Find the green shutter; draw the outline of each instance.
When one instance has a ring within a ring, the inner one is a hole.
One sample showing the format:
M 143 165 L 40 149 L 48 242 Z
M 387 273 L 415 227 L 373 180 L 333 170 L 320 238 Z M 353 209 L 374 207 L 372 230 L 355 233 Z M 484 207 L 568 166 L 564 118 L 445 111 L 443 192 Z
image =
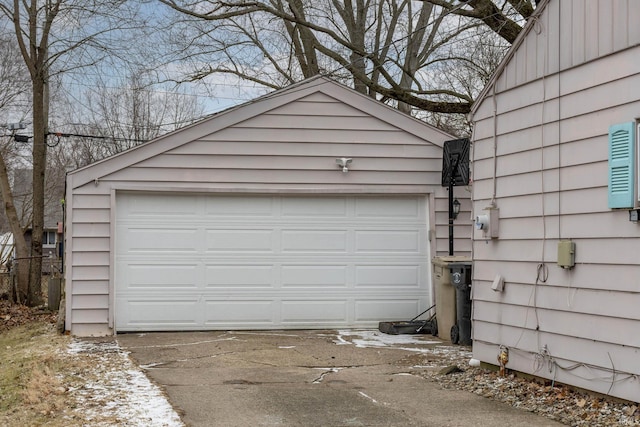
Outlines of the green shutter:
M 608 204 L 609 208 L 634 208 L 634 182 L 635 174 L 634 170 L 635 142 L 635 122 L 630 122 L 610 126 L 609 131 L 609 159 Z

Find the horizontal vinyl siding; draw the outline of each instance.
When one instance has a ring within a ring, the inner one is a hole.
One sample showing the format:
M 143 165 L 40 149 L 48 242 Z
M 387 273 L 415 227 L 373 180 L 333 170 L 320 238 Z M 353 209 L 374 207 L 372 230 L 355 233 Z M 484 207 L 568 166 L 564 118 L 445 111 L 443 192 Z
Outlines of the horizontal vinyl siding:
M 624 292 L 624 298 L 620 298 L 619 292 L 613 292 L 609 290 L 577 288 L 570 284 L 562 286 L 546 283 L 538 287 L 536 296 L 538 309 L 585 316 L 590 315 L 602 316 L 612 319 L 628 319 L 640 321 L 640 313 L 637 309 L 640 305 L 640 294 L 636 292 Z M 506 304 L 517 308 L 511 326 L 525 325 L 525 317 L 529 326 L 535 328 L 534 321 L 520 310 L 530 310 L 529 304 L 531 297 L 531 287 L 526 284 L 509 281 L 510 289 L 508 293 L 501 294 L 493 291 L 489 281 L 476 281 L 474 300 L 488 305 L 486 309 L 479 310 L 481 313 L 490 312 L 496 315 L 496 304 Z M 635 337 L 620 337 L 614 334 L 616 336 L 603 339 L 604 341 L 623 340 L 630 344 L 640 344 Z M 574 336 L 585 338 L 592 338 L 589 330 L 583 330 Z M 506 314 L 500 310 L 497 310 L 502 317 Z
M 628 221 L 628 211 L 614 211 L 607 208 L 608 141 L 607 134 L 610 125 L 640 118 L 640 97 L 632 88 L 640 86 L 640 51 L 638 30 L 617 21 L 622 10 L 640 12 L 640 3 L 629 1 L 594 1 L 597 7 L 587 6 L 584 0 L 559 1 L 550 1 L 541 19 L 541 34 L 530 33 L 498 80 L 495 119 L 491 94 L 482 100 L 474 117 L 473 188 L 474 211 L 478 212 L 491 203 L 495 187 L 495 201 L 500 213 L 500 238 L 486 242 L 479 231 L 473 231 L 474 357 L 495 365 L 500 344 L 512 348 L 508 368 L 636 401 L 640 395 L 640 384 L 636 381 L 591 381 L 584 378 L 607 377 L 614 368 L 620 380 L 627 373 L 640 374 L 637 362 L 640 346 L 636 332 L 640 324 L 640 254 L 640 226 Z M 575 269 L 564 270 L 556 266 L 558 239 L 570 239 L 576 244 Z M 561 39 L 562 57 L 558 58 L 557 39 L 544 42 L 551 49 L 548 58 L 543 52 L 533 55 L 532 44 L 540 48 L 543 37 L 557 37 L 557 8 L 562 7 L 562 28 L 570 27 L 572 36 Z M 545 346 L 559 367 L 590 364 L 593 368 L 560 369 L 549 366 L 536 370 L 534 356 Z M 532 58 L 545 60 L 548 73 L 544 80 L 535 65 L 522 66 Z M 493 292 L 490 285 L 498 273 L 506 280 L 504 292 Z M 495 128 L 497 160 L 493 161 Z
M 250 170 L 228 169 L 186 169 L 177 167 L 160 169 L 147 169 L 142 173 L 136 168 L 130 168 L 117 172 L 111 176 L 118 181 L 145 183 L 198 182 L 206 183 L 211 182 L 223 182 L 244 184 L 263 183 L 285 184 L 290 183 L 314 184 L 321 183 L 327 186 L 334 184 L 339 185 L 345 183 L 349 184 L 370 185 L 387 184 L 408 185 L 418 183 L 432 183 L 440 179 L 442 173 L 435 171 L 406 172 L 394 171 L 384 171 L 368 173 L 361 170 L 358 174 L 355 158 L 349 173 L 343 175 L 336 165 L 335 158 L 329 160 L 325 169 L 320 171 L 307 169 L 287 170 L 254 169 Z
M 638 292 L 637 277 L 640 277 L 640 264 L 625 265 L 623 269 L 618 265 L 586 264 L 580 265 L 580 268 L 567 271 L 551 265 L 554 261 L 549 261 L 549 266 L 548 279 L 544 286 L 571 287 L 575 288 L 579 284 L 581 289 L 601 290 L 624 294 Z M 511 262 L 499 260 L 482 260 L 474 265 L 474 280 L 485 282 L 491 282 L 497 273 L 502 274 L 508 284 L 529 285 L 535 282 L 539 260 L 530 262 Z M 499 301 L 506 297 L 506 293 L 494 293 L 495 301 Z M 613 276 L 617 280 L 612 280 Z
M 311 170 L 326 170 L 328 165 L 335 166 L 335 160 L 338 156 L 345 157 L 339 154 L 328 156 L 325 151 L 324 156 L 320 155 L 314 156 L 309 153 L 305 156 L 283 155 L 279 157 L 272 156 L 266 161 L 263 155 L 184 155 L 171 154 L 153 158 L 136 166 L 136 168 L 159 168 L 172 167 L 178 164 L 187 170 L 208 168 L 221 169 L 249 169 L 282 170 L 294 168 L 301 162 Z M 350 166 L 352 170 L 363 171 L 395 170 L 399 172 L 406 171 L 422 171 L 427 170 L 438 171 L 442 162 L 440 158 L 421 158 L 409 157 L 405 158 L 365 157 L 361 155 L 357 157 L 357 165 Z
M 546 342 L 555 363 L 566 368 L 576 367 L 572 369 L 558 369 L 547 363 L 542 364 L 539 369 L 535 371 L 535 375 L 558 383 L 562 383 L 604 394 L 609 394 L 617 396 L 627 396 L 628 400 L 637 400 L 638 386 L 637 380 L 621 377 L 618 365 L 630 366 L 623 361 L 632 358 L 637 358 L 637 352 L 632 349 L 621 347 L 615 353 L 611 353 L 609 345 L 596 342 L 580 340 L 562 336 L 541 334 L 540 338 Z M 556 356 L 554 349 L 572 347 L 576 354 L 583 354 L 582 360 L 595 360 L 590 365 L 615 367 L 616 373 L 616 381 L 612 387 L 611 374 L 606 372 L 598 372 L 591 367 L 582 365 L 584 362 L 561 358 Z M 529 356 L 524 351 L 512 351 L 509 356 L 508 368 L 521 372 L 532 372 L 532 362 Z M 475 340 L 474 345 L 474 356 L 482 360 L 495 360 L 500 349 L 482 340 Z M 510 333 L 512 328 L 495 324 L 495 328 L 487 331 L 490 335 L 497 336 Z M 521 344 L 527 341 L 534 343 L 539 339 L 536 333 L 532 331 L 523 333 L 520 340 Z M 604 379 L 598 382 L 596 375 Z M 601 357 L 592 357 L 597 354 Z
M 497 82 L 499 91 L 518 86 L 547 75 L 578 66 L 595 59 L 603 57 L 640 43 L 640 32 L 635 17 L 640 16 L 640 4 L 634 0 L 566 0 L 562 1 L 551 1 L 537 20 L 533 28 L 515 51 Z
M 239 142 L 262 141 L 269 141 L 286 143 L 315 142 L 339 143 L 344 144 L 359 144 L 363 143 L 380 144 L 424 144 L 424 140 L 396 129 L 385 127 L 379 130 L 365 129 L 359 129 L 352 131 L 345 129 L 302 129 L 279 127 L 257 128 L 250 128 L 234 126 L 200 138 L 201 141 L 232 141 Z M 175 150 L 190 149 L 186 146 Z M 193 144 L 196 148 L 198 144 Z
M 608 343 L 614 346 L 627 346 L 636 348 L 640 347 L 640 335 L 625 336 L 615 332 L 620 324 L 620 318 L 565 310 L 561 311 L 556 308 L 548 309 L 538 306 L 536 310 L 537 314 L 537 322 L 533 308 L 513 305 L 492 303 L 478 300 L 476 304 L 474 319 L 477 322 L 490 323 L 516 327 L 524 327 L 533 331 L 538 327 L 541 332 L 548 332 L 566 337 L 570 336 L 581 339 Z M 568 348 L 556 349 L 556 354 L 566 359 L 580 360 L 581 355 L 574 354 L 572 349 Z M 640 327 L 640 320 L 634 319 L 625 319 L 625 323 L 636 328 Z M 637 369 L 635 363 L 619 369 L 625 372 L 631 372 Z M 568 313 L 574 321 L 566 321 Z
M 473 224 L 471 220 L 471 204 L 469 199 L 470 195 L 467 187 L 454 187 L 454 196 L 461 204 L 459 216 L 454 221 L 454 255 L 459 256 L 471 256 L 472 242 L 471 238 L 472 234 Z M 435 225 L 436 247 L 435 256 L 444 256 L 449 254 L 448 195 L 448 191 L 444 188 L 438 188 L 435 194 Z
M 611 366 L 611 361 L 607 353 L 611 346 L 607 343 L 589 341 L 570 336 L 564 336 L 540 332 L 539 337 L 547 343 L 551 355 L 555 358 L 562 358 L 557 361 L 563 361 L 565 366 L 571 365 L 577 361 L 560 356 L 563 348 L 574 348 L 576 352 L 583 355 L 580 362 L 597 366 Z M 507 325 L 492 324 L 485 331 L 485 335 L 479 336 L 474 342 L 474 353 L 486 358 L 496 358 L 498 349 L 489 343 L 488 338 L 492 336 L 513 336 L 517 332 L 516 338 L 519 342 L 515 340 L 508 343 L 508 347 L 514 347 L 517 342 L 518 347 L 526 351 L 533 351 L 537 350 L 538 334 L 533 330 L 529 329 L 522 331 Z M 631 347 L 620 347 L 616 354 L 611 354 L 615 365 L 621 364 L 627 367 L 631 366 L 638 353 Z M 531 360 L 527 357 L 525 352 L 513 351 L 510 355 L 508 365 L 512 365 L 511 369 L 515 369 L 524 373 L 532 368 L 525 365 L 531 364 Z M 553 378 L 553 368 L 550 373 L 547 365 L 535 374 L 549 379 Z M 592 390 L 594 386 L 603 387 L 602 383 L 594 381 L 589 387 L 580 386 Z M 571 382 L 566 381 L 564 383 L 575 384 L 578 378 L 574 378 Z M 593 371 L 589 377 L 593 378 Z M 557 373 L 563 372 L 561 369 Z
M 106 326 L 108 319 L 109 299 L 110 261 L 110 195 L 98 194 L 74 194 L 71 199 L 72 221 L 68 226 L 71 232 L 67 239 L 71 239 L 70 245 L 71 249 L 71 263 L 67 268 L 71 268 L 71 288 L 72 296 L 69 302 L 74 333 L 80 333 L 79 324 L 85 324 L 86 335 L 103 335 L 106 331 Z M 93 193 L 100 191 L 95 184 L 91 184 Z

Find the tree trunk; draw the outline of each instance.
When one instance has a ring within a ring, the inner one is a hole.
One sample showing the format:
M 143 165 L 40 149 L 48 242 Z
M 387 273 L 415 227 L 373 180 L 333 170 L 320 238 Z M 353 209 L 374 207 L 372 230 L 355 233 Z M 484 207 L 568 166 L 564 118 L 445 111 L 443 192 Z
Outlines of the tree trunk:
M 14 270 L 16 278 L 16 292 L 12 298 L 14 302 L 24 303 L 28 300 L 29 282 L 29 253 L 21 224 L 15 207 L 10 185 L 9 178 L 4 156 L 0 154 L 0 190 L 4 204 L 4 209 L 13 237 L 13 241 L 15 246 L 16 260 L 12 267 Z
M 42 242 L 44 227 L 44 198 L 46 159 L 46 127 L 45 104 L 45 74 L 42 69 L 33 77 L 33 148 L 32 152 L 33 160 L 33 205 L 31 247 L 31 257 L 29 280 L 29 293 L 27 304 L 34 307 L 42 303 L 41 281 L 42 271 Z
M 292 46 L 294 50 L 294 54 L 297 59 L 302 71 L 304 78 L 310 78 L 320 73 L 317 55 L 315 47 L 316 39 L 311 29 L 302 25 L 296 25 L 291 22 L 285 21 L 285 25 L 292 41 Z M 302 21 L 307 20 L 304 8 L 304 3 L 300 0 L 288 0 L 289 8 L 296 19 Z
M 419 17 L 414 29 L 412 24 L 409 28 L 409 33 L 406 44 L 406 50 L 403 70 L 399 85 L 401 88 L 410 92 L 414 84 L 415 73 L 420 69 L 420 62 L 418 57 L 425 41 L 426 30 L 434 8 L 432 4 L 424 2 L 421 6 Z M 398 109 L 407 114 L 411 114 L 412 108 L 410 104 L 403 102 L 398 102 Z M 432 23 L 431 35 L 440 27 L 435 20 Z M 411 2 L 408 5 L 409 11 L 409 15 L 413 15 Z M 428 40 L 426 44 L 430 44 Z

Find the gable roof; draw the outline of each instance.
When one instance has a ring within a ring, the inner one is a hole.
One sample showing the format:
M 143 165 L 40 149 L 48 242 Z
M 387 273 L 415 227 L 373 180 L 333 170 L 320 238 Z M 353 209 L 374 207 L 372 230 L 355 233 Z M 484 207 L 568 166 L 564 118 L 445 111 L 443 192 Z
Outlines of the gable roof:
M 525 25 L 502 60 L 493 72 L 489 81 L 478 95 L 471 108 L 469 115 L 469 117 L 473 117 L 473 116 L 488 93 L 496 84 L 498 79 L 499 78 L 509 62 L 510 62 L 525 39 L 535 26 L 540 16 L 551 0 L 541 0 L 537 5 L 533 13 L 528 19 Z
M 67 175 L 73 176 L 73 189 L 157 155 L 236 124 L 316 93 L 322 93 L 419 138 L 441 148 L 444 140 L 454 138 L 449 134 L 345 86 L 324 76 L 316 76 L 232 108 L 222 111 L 191 125 L 167 134 L 123 152 L 71 172 Z

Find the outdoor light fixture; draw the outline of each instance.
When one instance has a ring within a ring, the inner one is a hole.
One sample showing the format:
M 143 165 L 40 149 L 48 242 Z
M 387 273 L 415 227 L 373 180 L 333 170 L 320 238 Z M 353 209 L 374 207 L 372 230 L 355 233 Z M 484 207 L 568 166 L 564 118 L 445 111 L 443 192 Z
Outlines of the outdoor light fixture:
M 352 162 L 352 158 L 337 158 L 336 161 L 337 165 L 342 168 L 342 172 L 345 173 L 347 173 L 349 171 L 348 167 L 351 162 Z
M 456 219 L 460 211 L 460 208 L 461 204 L 456 198 L 453 202 L 452 209 L 453 219 Z

